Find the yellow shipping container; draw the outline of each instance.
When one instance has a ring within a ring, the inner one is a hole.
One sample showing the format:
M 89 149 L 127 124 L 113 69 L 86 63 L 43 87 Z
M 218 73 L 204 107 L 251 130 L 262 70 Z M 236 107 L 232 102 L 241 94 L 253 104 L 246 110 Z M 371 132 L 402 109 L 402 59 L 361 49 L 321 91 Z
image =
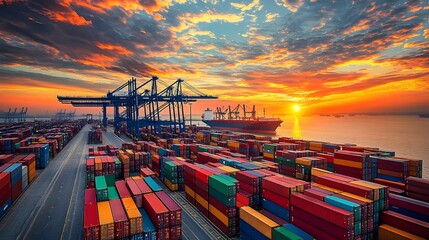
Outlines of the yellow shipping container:
M 111 210 L 109 201 L 104 201 L 102 202 L 98 202 L 97 205 L 99 218 L 100 228 L 100 238 L 103 239 L 114 239 L 114 222 Z
M 335 193 L 342 193 L 342 191 L 337 189 L 333 188 L 323 185 L 315 183 L 312 183 L 312 186 L 321 188 L 326 190 L 331 191 Z
M 362 164 L 363 166 L 362 162 L 358 162 L 346 160 L 342 159 L 334 158 L 334 164 L 336 165 L 340 165 L 350 167 L 362 169 Z
M 193 198 L 195 199 L 195 193 L 191 188 L 186 185 L 185 186 L 185 192 Z
M 323 144 L 319 142 L 310 142 L 309 150 L 321 152 L 323 149 Z
M 130 221 L 130 235 L 134 235 L 139 234 L 143 232 L 142 224 L 142 216 L 139 211 L 134 201 L 131 197 L 126 197 L 128 198 L 122 198 L 121 200 L 128 218 Z
M 206 200 L 198 194 L 196 192 L 195 194 L 195 198 L 197 202 L 201 204 L 204 208 L 208 210 L 209 209 L 207 200 Z
M 94 162 L 95 160 L 95 170 L 102 170 L 102 162 L 101 158 L 95 158 Z
M 381 189 L 385 189 L 388 187 L 383 185 L 375 183 L 362 180 L 357 180 L 359 181 L 353 181 L 349 183 L 354 184 L 365 187 L 372 189 L 373 189 L 374 195 L 374 200 L 378 200 L 380 199 L 380 195 Z
M 213 205 L 209 204 L 209 210 L 210 214 L 214 215 L 217 218 L 226 226 L 229 226 L 229 218 L 221 212 L 216 208 Z
M 240 208 L 240 218 L 264 235 L 269 238 L 272 239 L 272 229 L 279 226 L 279 225 L 267 217 L 252 208 L 248 206 L 245 206 Z
M 239 171 L 238 169 L 228 166 L 224 165 L 226 166 L 219 166 L 218 168 L 223 170 L 229 173 L 234 173 Z
M 172 191 L 177 191 L 178 189 L 178 184 L 174 184 L 170 182 L 167 178 L 164 178 L 164 184 Z
M 301 164 L 307 166 L 311 166 L 311 160 L 303 158 L 296 158 L 296 164 Z
M 271 153 L 263 152 L 263 157 L 265 157 L 269 158 L 274 159 L 274 153 Z
M 333 173 L 331 172 L 330 171 L 318 168 L 312 168 L 311 171 L 311 175 L 314 177 L 318 177 L 328 175 Z
M 379 240 L 421 240 L 425 239 L 410 233 L 386 224 L 384 224 L 379 226 L 378 239 Z

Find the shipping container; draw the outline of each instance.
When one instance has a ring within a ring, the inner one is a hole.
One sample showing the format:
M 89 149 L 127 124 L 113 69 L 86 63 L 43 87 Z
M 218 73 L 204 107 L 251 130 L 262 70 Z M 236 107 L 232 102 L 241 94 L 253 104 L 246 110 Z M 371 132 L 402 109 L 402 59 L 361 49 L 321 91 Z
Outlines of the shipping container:
M 84 207 L 84 220 L 83 224 L 84 230 L 84 239 L 87 240 L 96 240 L 100 239 L 100 228 L 99 219 L 98 208 L 96 204 L 85 204 Z
M 128 237 L 130 234 L 130 230 L 129 221 L 120 199 L 113 199 L 115 200 L 110 200 L 110 205 L 114 222 L 114 235 L 115 239 L 122 239 Z
M 266 238 L 272 239 L 272 232 L 273 228 L 278 227 L 279 225 L 255 210 L 249 207 L 245 206 L 240 208 L 240 219 L 247 223 L 259 232 L 263 234 Z
M 97 203 L 98 213 L 100 228 L 100 239 L 114 239 L 114 223 L 111 209 L 109 201 L 102 201 L 104 202 L 99 202 Z M 86 206 L 90 206 L 92 205 L 88 205 Z
M 156 234 L 157 232 L 155 227 L 150 219 L 148 214 L 147 213 L 143 208 L 139 208 L 139 210 L 142 216 L 143 220 L 143 240 L 156 240 L 157 238 Z
M 121 198 L 122 203 L 123 205 L 129 221 L 130 235 L 130 236 L 134 235 L 138 235 L 143 233 L 143 229 L 142 227 L 143 223 L 142 216 L 136 205 L 131 197 L 126 197 L 128 198 Z
M 95 184 L 97 199 L 97 201 L 105 201 L 109 199 L 107 184 L 106 185 L 105 177 L 103 176 L 98 176 L 96 177 L 95 178 Z
M 152 221 L 157 229 L 164 228 L 168 228 L 170 223 L 169 222 L 169 211 L 156 195 L 153 193 L 150 193 L 143 195 L 143 206 Z

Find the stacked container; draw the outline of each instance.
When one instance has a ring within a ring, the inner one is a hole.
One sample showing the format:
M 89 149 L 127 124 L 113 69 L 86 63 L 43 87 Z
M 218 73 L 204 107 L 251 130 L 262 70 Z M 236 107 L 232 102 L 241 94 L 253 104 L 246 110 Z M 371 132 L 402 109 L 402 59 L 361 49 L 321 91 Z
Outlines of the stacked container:
M 147 212 L 149 216 L 157 231 L 157 235 L 158 239 L 169 239 L 171 230 L 170 227 L 170 215 L 169 211 L 157 196 L 155 193 L 148 193 L 143 196 L 143 207 Z
M 83 224 L 84 230 L 84 239 L 87 240 L 95 240 L 100 239 L 100 228 L 98 208 L 96 198 L 96 194 L 95 189 L 87 189 L 85 190 L 84 203 L 84 220 Z
M 100 239 L 114 239 L 114 233 L 115 227 L 112 213 L 110 203 L 109 201 L 104 201 L 100 202 L 97 202 L 98 215 L 99 219 L 100 229 Z
M 256 240 L 273 239 L 273 232 L 274 228 L 278 227 L 280 225 L 265 216 L 257 211 L 247 206 L 245 206 L 240 208 L 240 234 L 242 239 L 254 239 Z
M 174 200 L 163 191 L 158 191 L 157 193 L 156 191 L 156 196 L 162 201 L 169 211 L 169 217 L 170 239 L 182 239 L 182 226 L 181 224 L 182 220 L 182 216 L 181 209 Z
M 418 178 L 414 177 L 409 177 L 405 179 L 405 195 L 412 198 L 423 201 L 428 202 L 429 202 L 429 190 L 428 192 L 429 186 L 429 180 L 427 179 Z
M 4 172 L 8 172 L 10 173 L 11 191 L 12 202 L 13 204 L 20 195 L 22 191 L 22 164 L 20 163 L 14 163 L 6 169 L 5 168 Z
M 9 207 L 11 206 L 12 202 L 12 188 L 11 181 L 10 172 L 0 172 L 0 219 L 3 217 Z
M 208 200 L 209 209 L 208 207 L 209 218 L 222 232 L 228 236 L 233 236 L 237 235 L 239 227 L 238 226 L 238 219 L 236 205 L 237 183 L 238 181 L 226 175 L 222 174 L 212 175 L 208 178 L 209 192 L 209 202 Z
M 143 222 L 142 220 L 143 226 L 143 240 L 156 240 L 157 238 L 156 233 L 156 229 L 149 217 L 147 213 L 143 208 L 139 208 L 139 210 L 142 216 Z
M 130 228 L 129 235 L 131 236 L 135 235 L 139 236 L 142 236 L 143 232 L 143 228 L 142 227 L 144 223 L 143 224 L 142 216 L 135 203 L 132 198 L 128 197 L 129 198 L 121 198 L 121 200 L 128 218 L 129 220 L 129 230 Z
M 108 190 L 106 180 L 104 176 L 98 176 L 96 177 L 95 178 L 95 184 L 97 200 L 98 202 L 102 201 L 106 201 L 109 200 Z

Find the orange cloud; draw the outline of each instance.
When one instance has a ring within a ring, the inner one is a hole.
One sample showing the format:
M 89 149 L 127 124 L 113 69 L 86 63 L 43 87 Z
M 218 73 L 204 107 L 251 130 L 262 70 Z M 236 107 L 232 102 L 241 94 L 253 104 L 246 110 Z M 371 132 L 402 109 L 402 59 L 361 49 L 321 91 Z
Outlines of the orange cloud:
M 119 45 L 106 44 L 102 43 L 97 43 L 97 47 L 100 49 L 105 50 L 109 50 L 114 51 L 119 54 L 124 55 L 128 55 L 132 54 L 132 52 L 123 47 Z
M 276 4 L 280 6 L 283 6 L 288 9 L 292 12 L 296 12 L 304 3 L 304 1 L 302 0 L 276 0 Z
M 368 19 L 361 19 L 358 24 L 355 25 L 349 28 L 344 31 L 344 34 L 348 35 L 349 34 L 364 30 L 369 29 L 370 25 L 369 26 L 370 20 Z
M 210 10 L 206 12 L 198 14 L 186 13 L 180 16 L 179 15 L 180 24 L 179 26 L 175 26 L 171 27 L 172 32 L 173 31 L 182 32 L 199 24 L 200 23 L 210 23 L 218 21 L 220 21 L 232 23 L 240 22 L 244 20 L 243 16 L 234 14 L 217 13 Z
M 77 14 L 77 12 L 70 8 L 66 5 L 61 4 L 64 8 L 58 11 L 54 11 L 48 10 L 45 11 L 45 15 L 52 20 L 55 21 L 61 22 L 65 22 L 69 23 L 73 25 L 77 25 L 81 26 L 90 25 L 93 23 L 89 20 L 87 20 L 83 17 Z
M 88 65 L 95 66 L 104 68 L 110 66 L 116 61 L 119 59 L 116 57 L 111 57 L 99 54 L 95 54 L 91 53 L 90 56 L 83 59 L 76 60 L 86 65 Z

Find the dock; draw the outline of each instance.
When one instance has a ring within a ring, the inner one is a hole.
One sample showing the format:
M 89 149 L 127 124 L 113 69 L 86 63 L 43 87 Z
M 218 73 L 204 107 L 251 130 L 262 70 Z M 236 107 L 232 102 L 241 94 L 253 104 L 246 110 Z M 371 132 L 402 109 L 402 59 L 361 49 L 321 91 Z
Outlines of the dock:
M 88 147 L 93 145 L 88 145 L 86 140 L 90 126 L 86 125 L 67 145 L 51 162 L 47 168 L 40 172 L 35 181 L 30 184 L 0 222 L 0 239 L 4 240 L 15 239 L 83 239 L 83 219 L 84 191 L 86 187 L 85 178 L 85 162 L 87 155 Z M 182 210 L 183 239 L 229 239 L 218 230 L 215 226 L 186 200 L 183 193 L 169 191 L 162 183 L 158 181 L 159 185 L 178 203 Z M 118 137 L 110 127 L 103 134 L 104 144 L 120 146 L 124 142 L 132 140 Z

